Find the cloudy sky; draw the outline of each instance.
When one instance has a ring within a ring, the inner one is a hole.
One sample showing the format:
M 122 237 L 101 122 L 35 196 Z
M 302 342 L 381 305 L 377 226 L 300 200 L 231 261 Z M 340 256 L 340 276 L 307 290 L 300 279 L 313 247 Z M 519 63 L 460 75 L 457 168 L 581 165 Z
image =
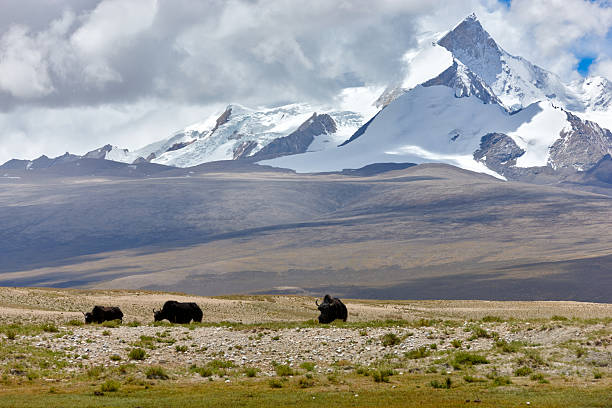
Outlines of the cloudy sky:
M 584 0 L 376 0 L 311 0 L 306 2 L 291 0 L 0 0 L 0 163 L 12 158 L 34 158 L 44 153 L 52 157 L 68 151 L 79 154 L 109 143 L 133 149 L 170 135 L 174 131 L 201 120 L 231 102 L 252 106 L 269 106 L 296 101 L 324 102 L 332 99 L 343 87 L 362 85 L 386 85 L 402 74 L 402 55 L 415 46 L 415 38 L 424 31 L 446 31 L 474 11 L 484 26 L 502 47 L 560 75 L 564 80 L 575 80 L 586 74 L 600 74 L 612 79 L 612 5 L 610 1 Z

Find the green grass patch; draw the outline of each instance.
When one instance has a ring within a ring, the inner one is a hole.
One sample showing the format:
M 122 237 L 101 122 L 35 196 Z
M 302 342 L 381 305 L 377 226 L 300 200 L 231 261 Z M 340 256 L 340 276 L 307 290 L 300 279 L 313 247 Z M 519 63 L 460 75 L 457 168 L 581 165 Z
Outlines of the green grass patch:
M 394 333 L 390 332 L 383 335 L 381 338 L 382 345 L 386 347 L 393 346 L 397 345 L 401 343 L 401 339 Z
M 128 355 L 129 359 L 134 360 L 143 360 L 146 358 L 147 354 L 145 350 L 141 348 L 135 348 L 131 350 L 130 351 Z
M 232 368 L 235 366 L 233 362 L 229 360 L 220 360 L 216 359 L 207 363 L 207 367 L 208 366 L 214 369 L 225 369 Z
M 167 380 L 169 377 L 164 368 L 159 366 L 149 366 L 145 371 L 145 376 L 149 379 Z
M 317 365 L 313 362 L 303 362 L 300 364 L 300 368 L 304 369 L 304 370 L 312 372 L 316 366 Z
M 276 389 L 283 388 L 283 381 L 279 379 L 273 378 L 268 381 L 270 388 Z
M 255 367 L 245 367 L 243 370 L 246 376 L 252 378 L 252 377 L 256 377 L 258 372 L 259 372 L 259 369 Z
M 536 381 L 543 384 L 548 384 L 549 382 L 544 376 L 542 373 L 535 373 L 531 375 L 530 378 L 532 381 Z
M 504 322 L 504 319 L 498 316 L 489 315 L 482 317 L 481 321 L 485 323 L 490 323 L 494 322 L 499 323 Z
M 205 367 L 199 367 L 195 365 L 190 366 L 190 371 L 198 374 L 203 377 L 211 377 L 214 373 L 212 368 L 204 366 Z
M 487 379 L 480 377 L 476 377 L 469 375 L 465 375 L 463 378 L 466 383 L 474 383 L 487 382 Z
M 450 389 L 452 385 L 452 381 L 450 377 L 445 377 L 447 378 L 443 381 L 433 380 L 430 383 L 431 387 L 438 389 Z
M 479 354 L 463 351 L 457 351 L 454 355 L 451 361 L 451 365 L 456 369 L 460 369 L 464 366 L 470 366 L 484 364 L 488 364 L 489 362 L 486 357 Z
M 494 332 L 490 332 L 483 328 L 479 326 L 473 326 L 469 329 L 472 333 L 472 335 L 467 340 L 472 341 L 481 338 L 497 338 L 498 334 Z
M 523 366 L 518 368 L 514 371 L 514 375 L 517 376 L 528 376 L 533 373 L 533 371 L 530 367 L 526 366 Z
M 109 321 L 104 321 L 101 325 L 102 327 L 111 328 L 116 328 L 120 326 L 121 324 L 121 320 L 117 319 Z
M 121 383 L 115 380 L 109 379 L 102 384 L 101 383 L 100 390 L 103 392 L 118 392 L 121 386 Z
M 386 385 L 378 386 L 368 379 L 354 378 L 350 387 L 340 387 L 322 382 L 308 388 L 300 388 L 299 380 L 287 381 L 277 377 L 272 379 L 275 387 L 267 381 L 246 379 L 226 384 L 222 381 L 180 384 L 173 382 L 159 382 L 153 387 L 137 382 L 132 384 L 124 381 L 119 390 L 99 397 L 92 397 L 92 383 L 53 384 L 54 392 L 50 392 L 50 385 L 41 385 L 36 382 L 2 386 L 0 393 L 0 408 L 22 408 L 38 406 L 49 408 L 72 407 L 115 408 L 154 407 L 177 408 L 207 407 L 222 408 L 239 406 L 248 408 L 297 406 L 311 408 L 332 407 L 336 408 L 355 407 L 378 407 L 393 408 L 408 407 L 431 408 L 447 408 L 461 406 L 480 406 L 484 408 L 525 406 L 527 400 L 535 407 L 566 407 L 579 408 L 608 407 L 610 399 L 610 384 L 603 381 L 596 382 L 586 387 L 576 387 L 574 383 L 536 384 L 530 387 L 493 387 L 488 383 L 465 384 L 447 389 L 435 389 L 429 386 L 430 376 L 417 374 L 412 376 L 402 376 L 392 383 L 396 388 Z M 483 400 L 480 404 L 472 403 L 475 398 Z M 99 391 L 99 384 L 94 390 Z
M 507 342 L 506 340 L 500 339 L 498 340 L 497 340 L 495 344 L 500 350 L 501 351 L 505 353 L 515 353 L 521 350 L 525 345 L 525 343 L 520 341 L 515 341 Z
M 513 384 L 509 377 L 505 376 L 496 376 L 495 378 L 494 376 L 492 383 L 496 386 L 501 386 Z
M 372 370 L 370 374 L 374 381 L 378 383 L 383 382 L 388 382 L 390 381 L 390 377 L 394 375 L 395 373 L 396 372 L 392 369 L 388 368 L 380 368 Z
M 301 388 L 310 388 L 315 386 L 315 381 L 311 374 L 307 374 L 306 376 L 299 378 L 298 383 L 298 387 Z
M 547 364 L 542 357 L 538 351 L 534 349 L 522 349 L 523 356 L 517 358 L 517 363 L 520 365 L 524 365 L 529 366 L 535 368 L 543 366 L 547 366 Z
M 423 346 L 416 349 L 414 349 L 409 351 L 404 354 L 406 358 L 411 359 L 419 359 L 427 357 L 431 355 L 431 350 L 427 347 Z
M 276 364 L 274 368 L 277 375 L 282 377 L 289 376 L 293 376 L 295 373 L 293 369 L 288 365 L 284 364 Z
M 87 377 L 91 378 L 92 379 L 96 379 L 100 377 L 103 373 L 104 371 L 104 367 L 102 366 L 91 366 L 86 372 Z

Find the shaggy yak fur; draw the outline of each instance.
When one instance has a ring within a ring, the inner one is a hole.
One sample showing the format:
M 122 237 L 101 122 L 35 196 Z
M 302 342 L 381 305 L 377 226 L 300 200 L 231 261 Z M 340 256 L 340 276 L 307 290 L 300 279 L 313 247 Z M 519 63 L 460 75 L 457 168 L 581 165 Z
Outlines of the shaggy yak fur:
M 91 312 L 84 313 L 85 319 L 85 323 L 101 323 L 105 321 L 122 320 L 123 314 L 119 307 L 114 307 L 100 306 L 96 305 Z
M 319 304 L 317 300 L 316 302 L 318 309 L 321 313 L 319 317 L 318 316 L 319 323 L 330 323 L 336 319 L 340 319 L 346 322 L 348 313 L 346 307 L 339 298 L 331 298 L 331 295 L 326 294 L 323 300 L 323 303 Z
M 183 323 L 181 324 L 189 323 L 193 320 L 195 322 L 202 322 L 203 313 L 199 306 L 193 302 L 180 302 L 169 300 L 164 305 L 162 309 L 158 311 L 154 311 L 154 321 L 160 321 L 165 319 L 173 323 Z

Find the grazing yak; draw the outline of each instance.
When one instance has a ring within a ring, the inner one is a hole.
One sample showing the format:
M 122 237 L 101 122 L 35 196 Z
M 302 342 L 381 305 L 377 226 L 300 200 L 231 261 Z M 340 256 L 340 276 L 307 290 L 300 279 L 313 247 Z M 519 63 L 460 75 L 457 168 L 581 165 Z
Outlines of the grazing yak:
M 318 307 L 318 309 L 321 313 L 319 317 L 318 316 L 319 323 L 330 323 L 335 320 L 340 319 L 346 322 L 348 313 L 346 307 L 339 298 L 331 298 L 331 295 L 326 294 L 323 300 L 323 303 L 319 304 L 317 299 L 315 302 Z
M 119 307 L 114 307 L 100 306 L 96 305 L 91 312 L 83 313 L 85 318 L 85 323 L 101 323 L 105 321 L 122 320 L 123 314 Z
M 179 302 L 171 300 L 166 301 L 162 309 L 158 311 L 154 310 L 154 321 L 160 321 L 166 319 L 172 323 L 190 323 L 192 319 L 195 322 L 202 322 L 203 313 L 199 306 L 193 302 Z

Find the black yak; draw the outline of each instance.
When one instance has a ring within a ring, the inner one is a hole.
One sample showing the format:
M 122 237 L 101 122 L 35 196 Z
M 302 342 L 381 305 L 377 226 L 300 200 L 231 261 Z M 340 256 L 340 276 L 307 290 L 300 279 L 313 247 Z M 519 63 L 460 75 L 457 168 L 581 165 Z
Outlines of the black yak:
M 113 307 L 101 306 L 95 305 L 91 312 L 84 313 L 85 319 L 85 323 L 101 323 L 105 321 L 122 320 L 123 314 L 119 307 Z
M 162 309 L 158 311 L 154 310 L 154 321 L 160 321 L 165 319 L 173 323 L 182 323 L 180 324 L 190 323 L 192 319 L 195 322 L 202 322 L 203 313 L 199 306 L 193 302 L 179 302 L 171 300 L 166 301 Z
M 319 323 L 330 323 L 335 320 L 340 319 L 346 322 L 348 314 L 346 306 L 342 302 L 339 298 L 331 298 L 331 295 L 326 294 L 322 302 L 324 303 L 318 304 L 318 300 L 315 302 L 318 307 L 318 309 L 321 313 L 319 317 L 318 316 Z

